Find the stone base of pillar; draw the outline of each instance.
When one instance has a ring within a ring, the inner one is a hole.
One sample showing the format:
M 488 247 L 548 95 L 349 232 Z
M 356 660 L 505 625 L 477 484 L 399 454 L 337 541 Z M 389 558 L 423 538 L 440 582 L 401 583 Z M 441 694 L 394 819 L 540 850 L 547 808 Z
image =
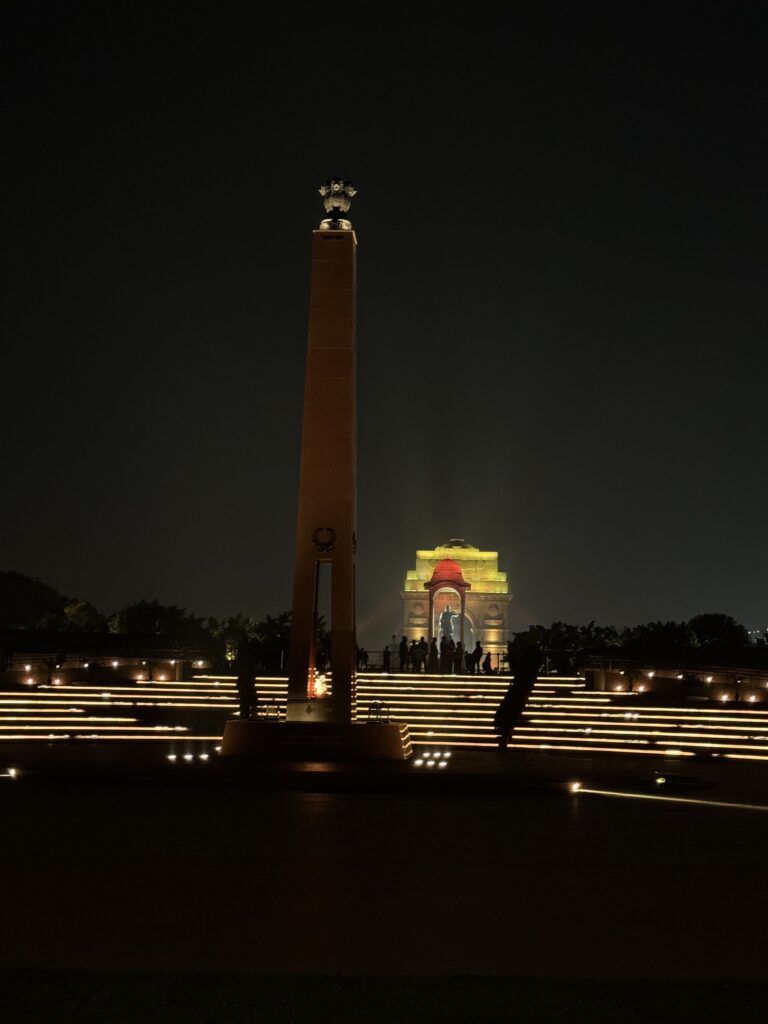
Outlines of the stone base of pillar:
M 408 726 L 404 723 L 275 722 L 256 720 L 230 720 L 225 727 L 221 748 L 221 756 L 252 758 L 286 761 L 334 761 L 407 760 L 412 754 Z

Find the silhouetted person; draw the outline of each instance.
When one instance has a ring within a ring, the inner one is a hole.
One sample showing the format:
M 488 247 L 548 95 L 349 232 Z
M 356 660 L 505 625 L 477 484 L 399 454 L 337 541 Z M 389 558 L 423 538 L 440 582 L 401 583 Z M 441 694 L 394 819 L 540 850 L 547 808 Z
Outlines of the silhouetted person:
M 482 670 L 484 674 L 493 674 L 493 670 L 492 666 L 491 655 L 489 651 L 485 656 L 485 657 L 482 663 Z
M 385 673 L 390 673 L 391 653 L 389 646 L 385 645 L 384 651 L 382 653 L 382 671 Z
M 472 674 L 473 670 L 474 658 L 474 652 L 467 649 L 464 654 L 466 674 Z
M 433 637 L 429 645 L 428 662 L 428 673 L 434 675 L 439 673 L 439 656 L 436 637 Z
M 257 703 L 257 696 L 255 684 L 254 661 L 254 654 L 250 642 L 244 642 L 239 645 L 237 661 L 237 686 L 240 716 L 241 720 L 248 720 L 252 718 L 253 711 Z
M 480 664 L 483 657 L 483 650 L 480 641 L 476 641 L 475 648 L 472 657 L 472 674 L 477 674 L 480 670 Z
M 425 639 L 422 635 L 418 644 L 420 672 L 426 673 L 427 669 L 427 661 L 429 648 Z
M 399 670 L 402 674 L 408 671 L 408 649 L 407 638 L 403 636 L 398 648 L 399 662 Z
M 464 662 L 464 651 L 463 644 L 459 640 L 453 653 L 453 667 L 455 675 L 461 674 Z
M 420 669 L 420 661 L 418 645 L 415 639 L 412 641 L 408 652 L 410 664 L 410 670 L 415 673 L 419 673 Z
M 450 674 L 452 659 L 450 647 L 446 636 L 443 636 L 440 643 L 439 669 L 441 674 Z
M 542 659 L 541 651 L 537 643 L 533 642 L 526 649 L 520 660 L 520 664 L 511 683 L 494 716 L 494 731 L 499 734 L 499 749 L 506 749 L 521 718 L 531 693 L 535 685 Z

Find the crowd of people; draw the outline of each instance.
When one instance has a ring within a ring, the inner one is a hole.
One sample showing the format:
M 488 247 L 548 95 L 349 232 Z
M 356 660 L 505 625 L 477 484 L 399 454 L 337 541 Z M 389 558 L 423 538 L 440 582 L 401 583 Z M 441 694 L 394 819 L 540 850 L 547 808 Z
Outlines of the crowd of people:
M 457 642 L 451 637 L 443 635 L 438 646 L 437 637 L 433 637 L 429 644 L 423 635 L 418 641 L 414 639 L 410 643 L 404 635 L 396 649 L 397 671 L 404 673 L 422 673 L 432 675 L 494 673 L 490 652 L 484 654 L 480 641 L 476 642 L 473 650 L 465 649 L 461 641 Z M 382 657 L 382 668 L 384 672 L 392 672 L 395 643 L 394 637 L 391 646 L 386 644 Z

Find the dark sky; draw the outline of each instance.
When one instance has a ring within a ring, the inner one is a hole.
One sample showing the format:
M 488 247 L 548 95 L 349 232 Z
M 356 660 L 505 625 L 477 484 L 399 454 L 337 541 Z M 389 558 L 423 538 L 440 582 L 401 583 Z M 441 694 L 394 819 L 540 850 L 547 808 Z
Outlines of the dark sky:
M 497 551 L 510 576 L 517 626 L 557 619 L 623 624 L 725 610 L 751 627 L 768 624 L 766 481 L 766 10 L 760 4 L 537 4 L 496 11 L 482 5 L 322 6 L 169 3 L 23 3 L 2 5 L 3 188 L 2 425 L 4 448 L 0 565 L 37 576 L 108 611 L 143 596 L 178 603 L 202 614 L 279 612 L 290 604 L 311 234 L 323 213 L 316 188 L 327 176 L 344 175 L 360 188 L 351 213 L 359 244 L 359 617 L 363 644 L 377 648 L 400 625 L 399 588 L 416 550 L 458 536 Z

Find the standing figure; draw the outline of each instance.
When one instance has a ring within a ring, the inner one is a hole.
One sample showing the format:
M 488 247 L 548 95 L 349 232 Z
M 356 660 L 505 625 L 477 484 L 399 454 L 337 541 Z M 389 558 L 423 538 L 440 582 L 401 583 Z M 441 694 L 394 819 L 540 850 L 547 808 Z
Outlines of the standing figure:
M 399 664 L 399 672 L 404 673 L 408 671 L 408 649 L 407 638 L 403 636 L 398 648 Z
M 420 673 L 420 656 L 417 642 L 415 639 L 411 641 L 411 645 L 409 649 L 410 671 L 416 673 Z
M 433 637 L 429 646 L 428 663 L 428 670 L 429 674 L 436 675 L 439 671 L 439 657 L 436 637 Z
M 419 666 L 419 671 L 423 673 L 427 673 L 427 663 L 429 648 L 425 639 L 422 635 L 418 644 L 419 658 L 420 668 Z
M 450 672 L 451 653 L 447 638 L 443 636 L 440 643 L 439 668 L 440 673 L 444 675 Z
M 458 642 L 455 650 L 453 654 L 453 661 L 454 673 L 458 675 L 462 673 L 464 662 L 464 650 L 462 642 Z
M 441 633 L 448 639 L 452 638 L 453 632 L 453 621 L 455 617 L 451 610 L 450 605 L 446 605 L 445 610 L 441 613 L 439 621 Z
M 245 640 L 239 644 L 237 656 L 237 686 L 240 720 L 250 720 L 258 700 L 255 684 L 254 669 L 254 652 L 249 641 Z
M 386 645 L 382 654 L 382 670 L 385 674 L 390 672 L 391 653 L 389 646 L 390 645 Z

